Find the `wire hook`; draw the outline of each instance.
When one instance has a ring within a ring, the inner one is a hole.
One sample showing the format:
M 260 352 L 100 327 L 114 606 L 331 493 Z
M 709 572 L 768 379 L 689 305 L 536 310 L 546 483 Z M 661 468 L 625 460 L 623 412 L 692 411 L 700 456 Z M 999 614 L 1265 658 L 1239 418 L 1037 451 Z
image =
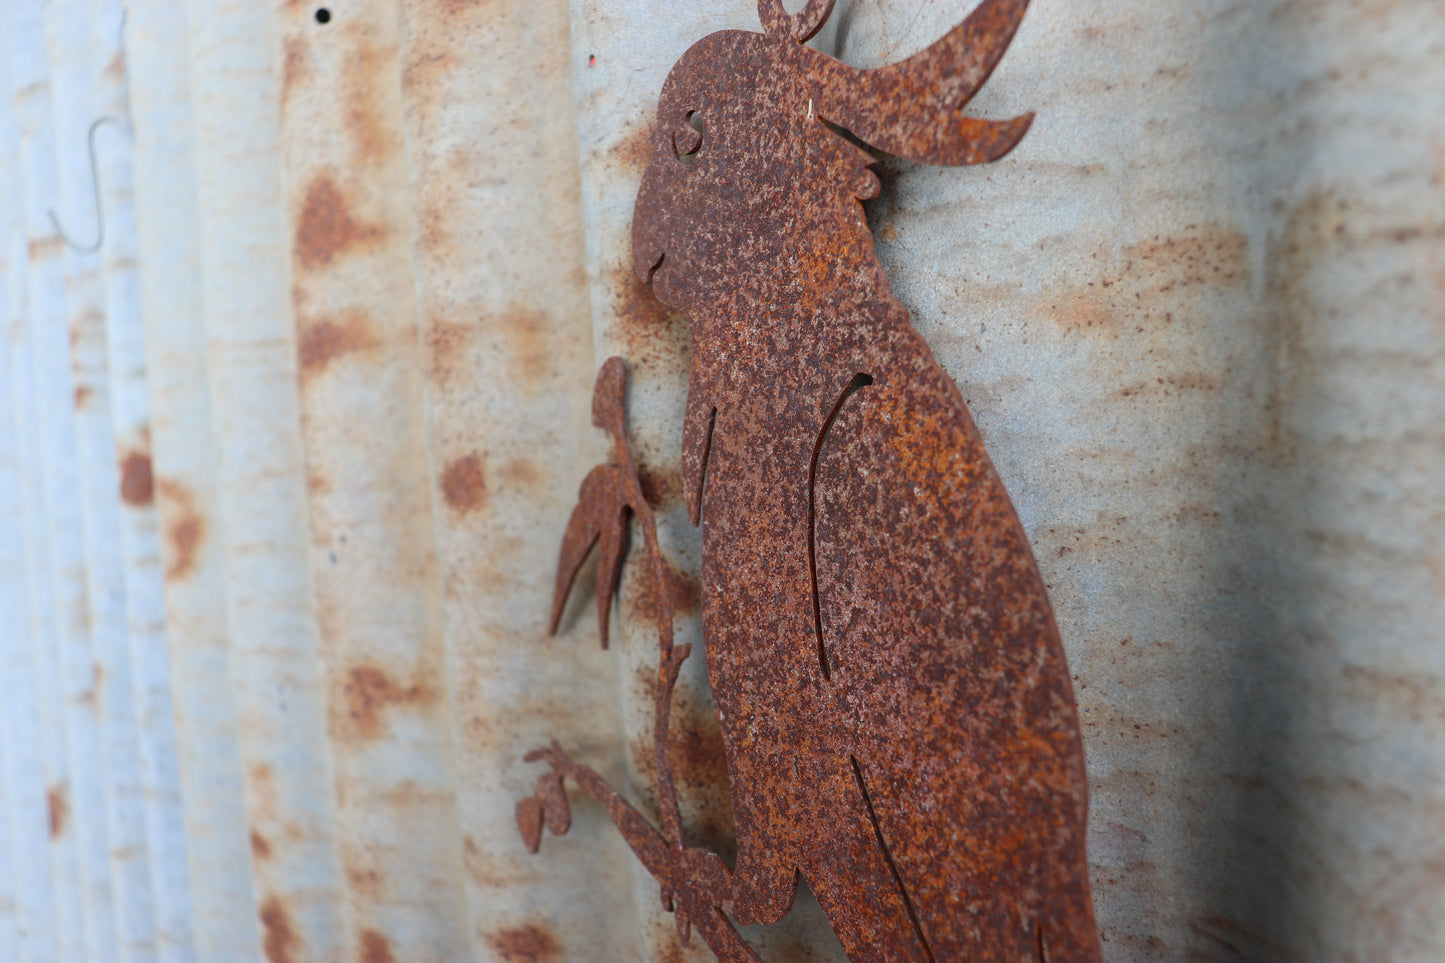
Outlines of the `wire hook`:
M 128 130 L 127 126 L 121 121 L 109 116 L 103 116 L 93 121 L 89 127 L 87 138 L 92 183 L 96 209 L 97 237 L 92 245 L 80 245 L 70 237 L 61 225 L 54 209 L 50 209 L 47 213 L 55 230 L 68 247 L 82 255 L 96 254 L 102 246 L 105 238 L 105 226 L 103 198 L 101 192 L 96 151 L 96 133 L 101 126 L 108 123 L 113 124 L 123 132 Z

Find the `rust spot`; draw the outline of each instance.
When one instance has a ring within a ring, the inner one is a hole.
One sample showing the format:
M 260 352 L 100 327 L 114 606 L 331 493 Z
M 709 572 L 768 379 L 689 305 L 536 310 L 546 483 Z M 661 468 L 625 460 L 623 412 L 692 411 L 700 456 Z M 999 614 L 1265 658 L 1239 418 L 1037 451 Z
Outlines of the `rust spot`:
M 68 795 L 64 786 L 47 788 L 47 803 L 49 835 L 52 840 L 60 837 L 65 830 L 68 819 Z
M 691 575 L 676 568 L 672 563 L 664 561 L 663 565 L 667 584 L 668 596 L 674 615 L 683 615 L 697 610 L 700 600 L 700 589 L 697 580 Z M 633 592 L 628 614 L 630 618 L 637 618 L 650 621 L 656 618 L 656 600 L 653 579 L 647 576 L 640 565 L 632 570 L 637 573 L 628 580 L 628 588 Z
M 363 665 L 354 667 L 348 672 L 344 686 L 344 702 L 352 731 L 363 738 L 372 739 L 380 733 L 384 711 L 391 705 L 422 705 L 431 701 L 432 693 L 429 687 L 419 684 L 400 686 L 382 670 L 374 666 Z
M 253 854 L 257 859 L 268 859 L 272 854 L 272 849 L 270 844 L 263 835 L 253 829 L 250 833 L 250 843 Z
M 309 270 L 329 265 L 337 256 L 355 247 L 377 241 L 384 233 L 380 227 L 359 222 L 351 215 L 346 197 L 329 175 L 322 174 L 314 180 L 308 190 L 298 222 L 295 240 L 295 256 L 302 268 Z
M 361 38 L 347 57 L 344 82 L 347 93 L 347 108 L 344 120 L 345 127 L 353 143 L 356 159 L 363 164 L 373 164 L 384 159 L 392 150 L 393 140 L 379 118 L 382 106 L 378 101 L 382 88 L 382 75 L 390 58 L 380 49 Z
M 524 382 L 535 387 L 548 372 L 551 364 L 552 346 L 548 343 L 546 328 L 547 319 L 540 311 L 529 307 L 517 307 L 497 318 L 497 329 L 511 348 L 516 372 Z
M 544 475 L 535 463 L 525 458 L 518 458 L 510 461 L 505 464 L 499 473 L 501 478 L 506 485 L 513 488 L 525 490 L 537 485 L 543 481 Z
M 121 80 L 125 77 L 126 71 L 126 63 L 123 53 L 117 53 L 110 61 L 105 68 L 103 74 L 104 77 L 111 80 Z
M 380 894 L 383 878 L 381 874 L 375 869 L 353 866 L 349 866 L 346 871 L 348 881 L 353 891 L 357 892 L 369 897 L 374 898 Z
M 151 457 L 143 452 L 129 452 L 122 463 L 120 493 L 124 502 L 129 505 L 138 507 L 152 504 L 154 497 L 154 490 Z
M 561 949 L 551 931 L 541 924 L 530 923 L 523 926 L 496 931 L 486 937 L 487 944 L 504 963 L 544 963 L 561 958 Z
M 311 495 L 316 496 L 325 494 L 331 490 L 331 484 L 328 478 L 319 472 L 314 470 L 308 473 L 307 480 L 307 487 Z
M 634 126 L 622 136 L 609 153 L 609 160 L 627 172 L 635 172 L 639 177 L 646 167 L 652 156 L 653 131 L 650 123 L 642 123 Z
M 271 896 L 265 901 L 260 910 L 260 918 L 263 928 L 263 944 L 265 953 L 269 963 L 292 963 L 296 958 L 294 954 L 300 945 L 300 939 L 295 932 L 285 907 L 277 897 Z
M 487 496 L 485 477 L 479 456 L 473 452 L 450 463 L 444 471 L 441 481 L 442 494 L 448 506 L 459 513 L 465 515 L 481 507 L 485 502 Z
M 681 500 L 683 492 L 682 478 L 680 468 L 675 465 L 665 469 L 658 470 L 642 462 L 638 467 L 638 481 L 643 494 L 649 504 L 656 508 Z
M 83 408 L 88 401 L 91 394 L 91 390 L 88 386 L 78 385 L 74 390 L 74 407 L 78 410 Z
M 284 46 L 281 89 L 281 104 L 284 111 L 294 88 L 310 74 L 309 63 L 309 51 L 304 39 L 293 36 L 286 39 Z
M 28 258 L 32 262 L 50 257 L 59 256 L 63 250 L 63 241 L 57 236 L 31 239 L 27 244 Z
M 200 545 L 205 535 L 205 520 L 198 512 L 193 495 L 182 484 L 162 478 L 157 485 L 161 498 L 160 508 L 166 539 L 166 580 L 171 581 L 185 578 L 194 570 Z
M 361 935 L 361 957 L 362 963 L 395 963 L 395 958 L 389 941 L 385 935 L 373 929 L 365 929 Z
M 617 322 L 614 331 L 630 364 L 660 370 L 676 368 L 688 355 L 689 327 L 684 313 L 665 305 L 655 297 L 650 287 L 640 280 L 629 267 L 630 259 L 612 272 L 613 310 Z
M 324 370 L 335 359 L 341 356 L 375 347 L 377 339 L 365 317 L 357 311 L 350 311 L 336 318 L 322 319 L 305 324 L 298 340 L 298 359 L 303 379 Z
M 428 333 L 429 361 L 429 373 L 434 384 L 443 385 L 463 369 L 465 361 L 465 354 L 471 343 L 477 327 L 473 324 L 438 319 L 433 322 Z

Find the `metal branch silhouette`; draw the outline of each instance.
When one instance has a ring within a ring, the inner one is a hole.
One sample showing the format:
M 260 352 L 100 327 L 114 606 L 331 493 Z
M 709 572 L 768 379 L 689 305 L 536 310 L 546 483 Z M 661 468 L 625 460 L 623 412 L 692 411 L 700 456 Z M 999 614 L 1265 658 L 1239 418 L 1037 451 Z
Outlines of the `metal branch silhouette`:
M 674 66 L 662 90 L 652 151 L 633 219 L 633 264 L 661 300 L 688 314 L 693 354 L 682 457 L 689 514 L 703 529 L 702 610 L 705 657 L 725 747 L 737 833 L 737 865 L 685 844 L 668 762 L 666 717 L 685 646 L 675 646 L 656 529 L 627 444 L 623 414 L 624 370 L 619 358 L 604 364 L 594 397 L 593 421 L 613 434 L 614 458 L 588 475 L 563 541 L 553 613 L 554 629 L 577 569 L 594 543 L 600 547 L 598 607 L 604 641 L 630 513 L 639 521 L 658 620 L 660 650 L 655 742 L 663 831 L 556 744 L 527 756 L 550 767 L 516 813 L 526 843 L 535 850 L 545 827 L 560 835 L 570 822 L 565 779 L 601 801 L 637 856 L 657 879 L 685 939 L 693 927 L 724 962 L 759 959 L 733 926 L 780 920 L 805 877 L 852 961 L 1099 961 L 1085 853 L 1087 779 L 1070 677 L 1048 599 L 1025 535 L 959 393 L 888 288 L 860 204 L 879 192 L 871 157 L 846 136 L 908 160 L 952 166 L 988 162 L 1004 156 L 1026 132 L 1032 115 L 994 123 L 960 113 L 1006 51 L 1028 0 L 985 0 L 966 20 L 920 54 L 877 70 L 857 70 L 804 45 L 831 14 L 832 0 L 811 0 L 798 15 L 761 0 L 762 33 L 723 31 L 700 40 Z

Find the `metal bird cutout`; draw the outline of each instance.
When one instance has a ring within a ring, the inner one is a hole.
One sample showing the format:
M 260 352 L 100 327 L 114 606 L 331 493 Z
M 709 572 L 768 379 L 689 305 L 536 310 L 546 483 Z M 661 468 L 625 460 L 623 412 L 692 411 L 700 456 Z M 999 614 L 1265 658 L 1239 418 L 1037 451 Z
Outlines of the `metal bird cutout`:
M 613 435 L 614 457 L 588 475 L 563 540 L 552 618 L 554 631 L 575 574 L 594 543 L 599 546 L 598 608 L 604 643 L 630 515 L 638 521 L 658 619 L 660 650 L 655 745 L 662 829 L 556 744 L 526 756 L 549 767 L 516 812 L 524 840 L 535 851 L 544 827 L 561 835 L 571 822 L 564 780 L 600 800 L 636 855 L 659 882 L 684 940 L 695 929 L 723 962 L 760 960 L 734 926 L 777 922 L 792 905 L 799 875 L 806 879 L 851 961 L 1099 961 L 1085 851 L 1087 780 L 1071 681 L 1048 599 L 1024 532 L 959 392 L 890 291 L 860 205 L 880 190 L 861 143 L 911 161 L 954 166 L 1003 157 L 1027 131 L 1033 115 L 993 123 L 960 113 L 1006 51 L 1028 0 L 986 0 L 962 23 L 920 54 L 881 69 L 858 70 L 805 45 L 830 15 L 833 0 L 814 0 L 790 16 L 778 0 L 760 0 L 763 33 L 718 31 L 689 48 L 667 77 L 633 224 L 634 268 L 660 299 L 688 314 L 693 349 L 682 456 L 688 511 L 702 530 L 702 629 L 707 667 L 724 743 L 737 835 L 736 864 L 684 843 L 667 750 L 669 698 L 687 647 L 675 645 L 653 515 L 643 495 L 624 429 L 624 364 L 614 357 L 601 368 L 593 405 L 593 422 Z

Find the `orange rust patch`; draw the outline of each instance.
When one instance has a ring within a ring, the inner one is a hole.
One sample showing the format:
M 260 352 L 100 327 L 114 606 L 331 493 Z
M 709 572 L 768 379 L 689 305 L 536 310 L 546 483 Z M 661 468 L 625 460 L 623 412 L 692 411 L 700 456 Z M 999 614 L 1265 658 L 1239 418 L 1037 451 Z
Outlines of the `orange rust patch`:
M 284 111 L 294 88 L 310 75 L 309 52 L 306 42 L 300 37 L 289 37 L 285 40 L 282 70 L 281 95 L 281 106 Z
M 688 326 L 684 314 L 666 306 L 655 297 L 650 286 L 641 281 L 630 268 L 630 255 L 626 264 L 614 270 L 611 279 L 614 315 L 617 321 L 614 331 L 622 347 L 622 352 L 631 364 L 654 367 L 670 362 L 674 364 L 686 354 L 688 343 Z
M 336 318 L 328 318 L 306 323 L 298 340 L 298 361 L 304 379 L 324 370 L 335 358 L 374 347 L 377 343 L 377 338 L 366 318 L 358 312 L 350 311 Z
M 608 160 L 628 172 L 643 173 L 653 154 L 653 128 L 648 124 L 637 124 L 627 131 L 609 153 Z
M 129 452 L 121 464 L 121 475 L 120 494 L 126 504 L 139 507 L 152 504 L 154 497 L 154 489 L 151 457 L 143 452 Z
M 347 198 L 329 175 L 322 174 L 315 179 L 308 190 L 298 222 L 295 240 L 295 257 L 303 269 L 311 270 L 328 265 L 338 256 L 351 249 L 374 242 L 385 232 L 377 226 L 359 222 L 351 215 Z
M 81 385 L 74 388 L 74 407 L 79 410 L 85 406 L 91 394 L 91 389 L 87 386 Z
M 523 382 L 535 387 L 548 372 L 551 360 L 551 350 L 546 335 L 546 317 L 538 310 L 528 307 L 517 307 L 497 318 L 497 329 L 510 346 L 516 371 Z
M 268 859 L 272 854 L 272 849 L 270 844 L 263 835 L 253 829 L 250 833 L 250 845 L 254 856 L 258 859 Z
M 123 79 L 126 73 L 126 63 L 123 53 L 117 53 L 109 62 L 103 72 L 104 77 L 115 80 Z
M 506 485 L 513 488 L 524 490 L 528 489 L 540 483 L 543 479 L 543 473 L 531 460 L 520 458 L 507 462 L 501 470 L 500 476 Z
M 450 463 L 444 471 L 441 481 L 442 494 L 448 506 L 459 513 L 465 515 L 481 507 L 485 502 L 487 496 L 485 477 L 479 456 L 473 452 Z
M 561 949 L 551 931 L 541 924 L 531 923 L 522 926 L 497 931 L 486 937 L 487 945 L 506 963 L 543 963 L 560 958 Z
M 65 830 L 68 820 L 68 795 L 64 786 L 47 788 L 47 804 L 49 835 L 52 840 L 60 837 Z
M 161 478 L 156 485 L 161 495 L 161 512 L 166 538 L 166 569 L 165 576 L 168 581 L 185 578 L 194 570 L 198 552 L 206 531 L 205 519 L 198 513 L 193 495 L 182 484 Z
M 429 373 L 434 384 L 443 385 L 462 369 L 467 351 L 476 331 L 476 325 L 439 319 L 432 323 L 428 332 L 429 362 Z
M 357 42 L 346 60 L 344 85 L 347 96 L 347 109 L 344 120 L 345 127 L 352 141 L 357 161 L 363 164 L 373 164 L 384 159 L 391 151 L 393 140 L 379 119 L 381 108 L 379 97 L 383 72 L 389 59 L 384 52 L 371 44 L 364 37 Z
M 683 491 L 682 479 L 680 469 L 675 466 L 665 469 L 658 470 L 647 464 L 638 464 L 638 481 L 644 497 L 651 506 L 658 508 L 665 504 L 681 500 Z
M 664 562 L 664 571 L 669 599 L 675 616 L 683 615 L 696 610 L 700 602 L 700 587 L 692 576 L 673 567 L 670 563 Z M 635 594 L 628 611 L 631 617 L 644 619 L 650 622 L 655 621 L 656 599 L 651 577 L 643 577 L 644 567 L 639 565 L 635 568 L 639 574 L 628 584 Z
M 347 878 L 352 890 L 372 898 L 377 897 L 380 893 L 383 880 L 381 874 L 374 869 L 351 866 L 346 869 Z
M 365 929 L 361 935 L 361 957 L 362 963 L 395 963 L 395 958 L 389 941 L 385 935 L 373 929 Z
M 373 666 L 363 665 L 354 667 L 348 673 L 344 687 L 344 702 L 352 731 L 363 738 L 375 738 L 380 732 L 384 710 L 393 705 L 424 705 L 432 700 L 431 690 L 423 685 L 400 686 L 382 670 Z
M 29 240 L 27 245 L 28 259 L 32 262 L 49 257 L 58 256 L 63 252 L 63 241 L 57 236 Z
M 264 933 L 263 944 L 265 953 L 269 963 L 293 963 L 295 951 L 299 948 L 300 942 L 284 906 L 277 897 L 271 896 L 263 904 L 259 913 Z

